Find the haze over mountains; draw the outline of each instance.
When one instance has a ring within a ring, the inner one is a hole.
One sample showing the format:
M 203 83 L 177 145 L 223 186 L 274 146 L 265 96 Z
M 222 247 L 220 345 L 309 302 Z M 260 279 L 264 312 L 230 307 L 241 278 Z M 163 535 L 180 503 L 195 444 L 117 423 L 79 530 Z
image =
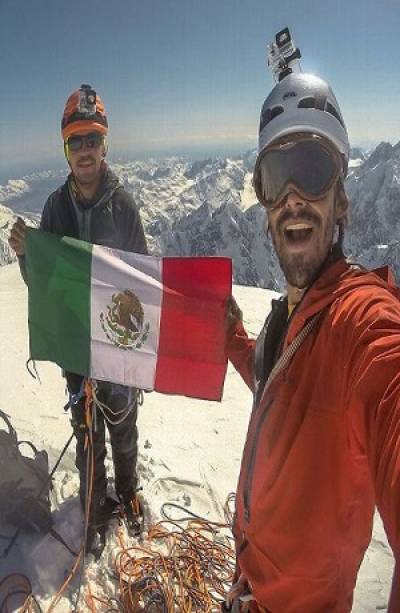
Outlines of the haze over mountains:
M 282 290 L 283 280 L 271 243 L 264 233 L 265 213 L 258 203 L 251 185 L 252 173 L 256 152 L 250 151 L 239 157 L 209 159 L 191 162 L 178 157 L 110 164 L 139 206 L 152 253 L 162 255 L 225 255 L 233 258 L 235 283 Z M 368 156 L 359 149 L 353 150 L 346 190 L 351 203 L 350 220 L 345 239 L 346 254 L 367 267 L 376 267 L 389 263 L 400 281 L 400 142 L 394 146 L 388 143 L 380 143 Z M 62 183 L 67 174 L 66 170 L 45 171 L 10 180 L 6 184 L 0 185 L 0 230 L 0 264 L 5 264 L 15 259 L 6 242 L 14 213 L 23 214 L 32 224 L 37 224 L 47 196 Z

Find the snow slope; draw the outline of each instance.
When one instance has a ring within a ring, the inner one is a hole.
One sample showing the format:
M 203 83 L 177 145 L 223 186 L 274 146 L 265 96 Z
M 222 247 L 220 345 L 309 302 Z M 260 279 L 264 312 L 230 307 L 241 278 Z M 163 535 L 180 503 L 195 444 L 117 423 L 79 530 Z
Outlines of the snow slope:
M 235 371 L 229 367 L 222 404 L 148 393 L 139 415 L 139 472 L 145 495 L 147 522 L 160 518 L 160 506 L 167 501 L 175 501 L 211 519 L 222 519 L 222 507 L 228 493 L 235 489 L 251 403 L 250 393 Z M 24 367 L 28 354 L 26 289 L 20 278 L 17 264 L 0 267 L 0 335 L 1 341 L 0 364 L 0 408 L 8 413 L 21 438 L 30 438 L 35 444 L 49 450 L 51 466 L 70 434 L 68 416 L 63 410 L 66 399 L 58 367 L 50 364 L 39 364 L 41 384 L 31 378 Z M 73 560 L 67 551 L 49 536 L 23 534 L 8 559 L 0 559 L 0 579 L 12 572 L 23 572 L 31 579 L 34 592 L 45 611 L 48 607 L 52 596 L 60 586 Z M 353 612 L 368 613 L 385 610 L 393 563 L 391 553 L 377 517 L 372 541 L 360 572 Z M 79 547 L 82 526 L 82 519 L 77 497 L 78 480 L 74 465 L 74 455 L 71 447 L 55 477 L 54 512 L 56 528 L 73 547 Z M 263 289 L 235 286 L 234 293 L 243 311 L 247 329 L 255 336 L 258 332 L 269 308 L 272 292 Z M 112 596 L 116 585 L 112 575 L 112 566 L 117 547 L 116 535 L 110 534 L 108 544 L 99 563 L 87 558 L 85 581 Z M 73 586 L 56 607 L 56 613 L 70 612 L 74 591 Z M 81 603 L 80 611 L 85 610 Z

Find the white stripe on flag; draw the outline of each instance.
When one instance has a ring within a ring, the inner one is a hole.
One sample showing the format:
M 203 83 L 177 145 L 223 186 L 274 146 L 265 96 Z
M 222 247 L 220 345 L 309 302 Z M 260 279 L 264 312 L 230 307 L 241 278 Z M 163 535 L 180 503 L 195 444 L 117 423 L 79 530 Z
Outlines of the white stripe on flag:
M 134 385 L 143 389 L 153 390 L 157 360 L 163 287 L 161 282 L 162 270 L 162 259 L 130 253 L 94 245 L 92 255 L 91 296 L 91 376 L 96 379 L 113 381 L 128 385 Z M 118 347 L 118 335 L 109 327 L 113 320 L 110 310 L 116 303 L 111 299 L 126 290 L 132 291 L 143 307 L 144 313 L 143 326 L 139 336 L 133 340 L 129 340 L 130 346 L 126 349 Z

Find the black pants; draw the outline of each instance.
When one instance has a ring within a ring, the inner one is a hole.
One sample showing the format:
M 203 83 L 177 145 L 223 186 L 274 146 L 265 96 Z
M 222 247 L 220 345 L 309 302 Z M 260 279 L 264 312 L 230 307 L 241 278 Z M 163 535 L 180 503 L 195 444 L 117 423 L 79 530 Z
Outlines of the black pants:
M 137 441 L 138 435 L 136 423 L 137 417 L 137 389 L 98 380 L 96 393 L 99 401 L 115 412 L 124 411 L 128 413 L 121 423 L 114 425 L 105 420 L 101 411 L 97 409 L 93 419 L 94 424 L 93 429 L 94 476 L 91 508 L 95 511 L 96 507 L 100 500 L 106 496 L 107 486 L 107 477 L 105 468 L 106 448 L 105 442 L 106 436 L 105 423 L 110 435 L 115 477 L 115 491 L 118 496 L 128 500 L 137 489 L 137 476 L 136 472 L 137 452 Z M 85 396 L 79 402 L 71 407 L 71 421 L 76 438 L 76 464 L 80 477 L 80 498 L 84 508 L 86 489 L 87 453 L 84 447 L 85 443 L 85 417 L 84 413 Z M 73 394 L 80 393 L 83 377 L 71 373 L 65 373 L 69 392 Z M 113 421 L 119 420 L 123 412 L 116 415 L 108 413 Z

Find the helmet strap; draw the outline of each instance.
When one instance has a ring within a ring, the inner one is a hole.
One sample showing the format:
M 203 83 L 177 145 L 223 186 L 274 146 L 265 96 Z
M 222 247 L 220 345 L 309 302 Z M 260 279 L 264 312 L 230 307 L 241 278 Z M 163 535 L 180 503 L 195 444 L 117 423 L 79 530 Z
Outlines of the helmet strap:
M 103 159 L 105 158 L 108 152 L 108 141 L 106 136 L 104 136 L 103 139 L 103 149 L 104 147 Z
M 63 144 L 64 154 L 66 159 L 68 163 L 69 164 L 70 164 L 69 157 L 69 148 L 67 140 L 66 142 L 65 140 Z

